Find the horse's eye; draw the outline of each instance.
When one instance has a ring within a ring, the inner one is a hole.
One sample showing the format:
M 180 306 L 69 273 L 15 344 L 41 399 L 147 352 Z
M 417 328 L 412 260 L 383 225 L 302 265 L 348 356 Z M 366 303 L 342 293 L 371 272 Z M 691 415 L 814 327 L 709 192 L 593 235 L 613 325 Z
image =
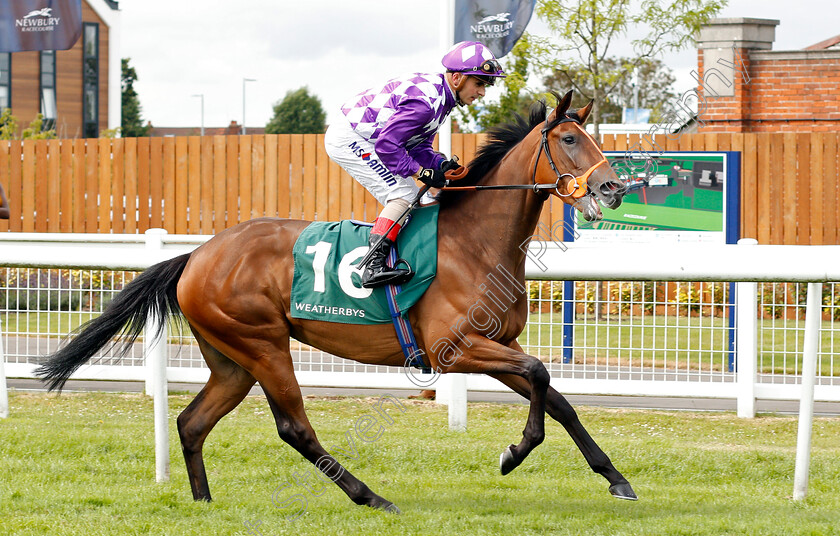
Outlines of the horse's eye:
M 571 135 L 567 135 L 562 138 L 562 140 L 565 144 L 570 145 L 574 144 L 576 142 L 576 138 L 575 137 Z

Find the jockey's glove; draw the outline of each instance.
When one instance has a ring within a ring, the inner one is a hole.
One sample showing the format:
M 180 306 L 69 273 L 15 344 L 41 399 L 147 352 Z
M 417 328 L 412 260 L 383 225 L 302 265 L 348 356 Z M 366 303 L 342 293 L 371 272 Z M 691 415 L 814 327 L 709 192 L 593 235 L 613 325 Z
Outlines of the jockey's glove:
M 428 168 L 424 168 L 420 170 L 417 178 L 425 184 L 435 188 L 441 188 L 447 185 L 448 181 L 445 176 L 445 172 L 443 170 Z
M 456 170 L 461 167 L 458 161 L 458 157 L 453 155 L 453 158 L 449 160 L 443 160 L 438 168 L 442 171 L 445 172 L 452 170 Z

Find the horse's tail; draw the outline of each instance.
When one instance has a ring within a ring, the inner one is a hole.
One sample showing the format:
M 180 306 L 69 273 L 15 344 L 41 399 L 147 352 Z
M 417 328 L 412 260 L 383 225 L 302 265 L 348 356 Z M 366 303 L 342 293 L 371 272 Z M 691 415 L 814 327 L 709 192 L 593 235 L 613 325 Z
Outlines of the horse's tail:
M 167 315 L 179 313 L 180 309 L 177 299 L 177 284 L 191 254 L 185 254 L 150 267 L 131 282 L 113 299 L 101 315 L 78 328 L 74 338 L 55 353 L 47 357 L 47 361 L 35 369 L 35 374 L 48 384 L 49 390 L 61 390 L 68 379 L 75 371 L 114 338 L 121 334 L 120 354 L 124 354 L 141 333 L 150 314 L 160 319 L 158 336 L 165 327 Z M 111 348 L 119 345 L 115 340 Z

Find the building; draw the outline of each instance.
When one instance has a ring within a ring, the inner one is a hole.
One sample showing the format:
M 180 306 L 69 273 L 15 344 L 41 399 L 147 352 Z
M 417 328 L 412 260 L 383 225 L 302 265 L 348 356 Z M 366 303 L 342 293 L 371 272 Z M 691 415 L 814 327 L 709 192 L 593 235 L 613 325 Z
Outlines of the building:
M 691 74 L 698 80 L 697 112 L 699 132 L 791 132 L 840 131 L 840 35 L 801 50 L 785 51 L 771 50 L 779 20 L 745 18 L 713 18 L 698 34 L 698 70 Z
M 11 108 L 20 128 L 28 126 L 39 112 L 46 118 L 46 128 L 54 128 L 60 138 L 98 137 L 102 130 L 118 127 L 121 123 L 121 101 L 120 14 L 117 0 L 82 0 L 83 33 L 78 42 L 70 50 L 0 53 L 0 109 Z

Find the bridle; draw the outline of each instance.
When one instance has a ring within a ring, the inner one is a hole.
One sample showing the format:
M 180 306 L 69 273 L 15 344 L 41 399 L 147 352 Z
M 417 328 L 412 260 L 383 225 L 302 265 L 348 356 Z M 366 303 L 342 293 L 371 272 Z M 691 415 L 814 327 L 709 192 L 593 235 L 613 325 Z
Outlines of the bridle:
M 580 176 L 576 176 L 570 173 L 560 173 L 552 157 L 548 141 L 548 133 L 561 123 L 572 122 L 580 127 L 581 122 L 572 117 L 566 116 L 554 125 L 549 125 L 547 117 L 545 125 L 541 130 L 542 138 L 532 174 L 532 185 L 484 185 L 462 186 L 444 186 L 442 190 L 505 190 L 528 189 L 546 200 L 549 194 L 554 193 L 559 197 L 571 197 L 576 200 L 586 195 L 588 187 L 587 183 L 589 178 L 596 168 L 607 162 L 606 157 L 602 155 L 602 159 L 596 163 Z M 537 170 L 540 158 L 544 151 L 550 166 L 556 177 L 555 183 L 537 183 Z M 567 188 L 567 194 L 560 191 L 560 183 L 566 176 L 571 177 L 573 186 Z
M 548 142 L 548 133 L 551 129 L 546 118 L 546 124 L 541 131 L 542 136 L 541 147 L 536 159 L 532 176 L 535 188 L 537 187 L 536 178 L 537 169 L 541 154 L 545 152 L 549 164 L 557 179 L 553 186 L 554 191 L 558 197 L 571 197 L 576 200 L 584 196 L 588 188 L 588 179 L 597 167 L 607 162 L 606 158 L 602 153 L 602 159 L 589 168 L 584 174 L 577 176 L 570 173 L 560 173 L 551 155 Z M 560 192 L 560 181 L 566 176 L 571 177 L 571 184 L 575 187 L 567 187 L 568 193 L 565 194 Z M 580 126 L 580 122 L 573 118 L 566 116 L 553 127 L 555 127 L 562 123 L 571 122 Z

